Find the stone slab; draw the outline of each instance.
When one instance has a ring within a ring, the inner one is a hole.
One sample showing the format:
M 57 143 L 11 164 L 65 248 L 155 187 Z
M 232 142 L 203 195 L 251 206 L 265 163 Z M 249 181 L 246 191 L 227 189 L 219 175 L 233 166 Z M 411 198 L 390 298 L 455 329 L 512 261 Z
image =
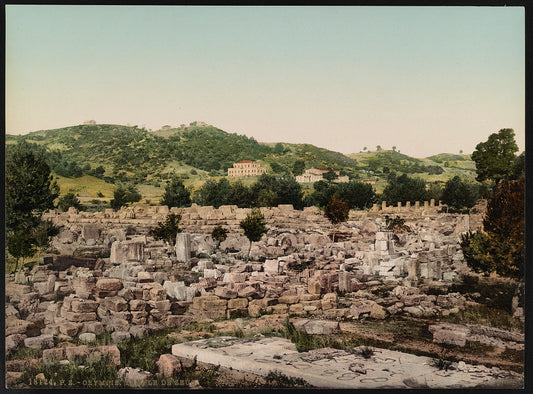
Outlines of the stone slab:
M 242 339 L 231 337 L 216 337 L 207 339 L 172 345 L 172 355 L 192 360 L 195 356 L 198 362 L 221 366 L 266 377 L 269 372 L 280 372 L 289 377 L 302 378 L 314 387 L 325 388 L 366 388 L 370 389 L 401 388 L 461 388 L 497 385 L 501 378 L 519 379 L 521 374 L 480 366 L 471 366 L 464 364 L 462 368 L 453 370 L 440 370 L 433 366 L 431 358 L 382 349 L 374 348 L 374 354 L 367 360 L 356 352 L 327 348 L 298 353 L 294 345 L 289 340 L 282 338 Z

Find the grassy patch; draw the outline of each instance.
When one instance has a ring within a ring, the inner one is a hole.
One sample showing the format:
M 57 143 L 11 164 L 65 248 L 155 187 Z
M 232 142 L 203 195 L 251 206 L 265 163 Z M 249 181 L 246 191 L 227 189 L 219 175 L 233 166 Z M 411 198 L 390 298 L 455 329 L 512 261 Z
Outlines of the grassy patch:
M 127 367 L 140 368 L 146 371 L 153 373 L 157 372 L 156 362 L 161 354 L 170 353 L 172 345 L 180 342 L 180 339 L 167 335 L 171 332 L 176 331 L 171 329 L 165 329 L 153 332 L 149 335 L 141 338 L 132 338 L 117 345 L 121 356 L 121 367 Z
M 61 364 L 56 360 L 28 367 L 23 372 L 21 378 L 22 382 L 32 387 L 38 387 L 42 388 L 59 386 L 64 387 L 79 387 L 112 388 L 124 387 L 117 379 L 117 369 L 109 363 L 104 357 L 98 356 L 88 356 L 85 360 L 78 359 L 66 364 Z M 36 379 L 39 374 L 44 377 L 44 380 Z
M 32 359 L 37 358 L 42 358 L 42 349 L 35 349 L 24 347 L 18 347 L 11 350 L 6 354 L 6 360 Z
M 475 305 L 462 309 L 457 313 L 452 315 L 440 317 L 441 322 L 442 321 L 459 324 L 476 324 L 489 326 L 507 330 L 511 330 L 523 332 L 524 330 L 524 324 L 517 319 L 513 318 L 511 314 L 505 310 L 491 307 L 484 305 Z
M 312 387 L 305 380 L 301 378 L 297 378 L 289 377 L 278 371 L 274 371 L 269 373 L 266 377 L 268 387 L 274 387 L 287 388 L 299 386 L 308 387 Z

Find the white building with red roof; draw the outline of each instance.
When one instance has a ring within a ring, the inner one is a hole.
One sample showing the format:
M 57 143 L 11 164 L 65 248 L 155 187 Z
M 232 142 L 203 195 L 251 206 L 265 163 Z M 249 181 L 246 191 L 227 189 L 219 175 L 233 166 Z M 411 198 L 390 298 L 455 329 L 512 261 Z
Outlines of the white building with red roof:
M 266 172 L 266 169 L 260 166 L 260 164 L 255 161 L 251 160 L 243 160 L 233 164 L 233 168 L 228 168 L 228 176 L 253 176 L 260 175 Z
M 306 170 L 304 174 L 296 176 L 296 181 L 300 183 L 313 183 L 322 180 L 324 180 L 323 175 L 324 174 L 332 171 L 336 173 L 337 177 L 334 181 L 340 183 L 345 183 L 349 181 L 348 176 L 344 175 L 340 175 L 340 171 L 338 170 L 318 168 L 313 168 Z

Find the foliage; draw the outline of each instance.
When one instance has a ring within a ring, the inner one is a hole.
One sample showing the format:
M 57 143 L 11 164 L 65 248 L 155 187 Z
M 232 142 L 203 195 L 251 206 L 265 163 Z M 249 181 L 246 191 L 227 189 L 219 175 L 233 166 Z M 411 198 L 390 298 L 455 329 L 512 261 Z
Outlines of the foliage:
M 304 173 L 305 169 L 305 163 L 303 160 L 299 159 L 293 163 L 292 172 L 294 176 L 302 175 Z
M 304 196 L 300 184 L 296 182 L 295 178 L 291 176 L 276 176 L 268 174 L 262 174 L 256 183 L 251 186 L 251 199 L 256 202 L 257 206 L 275 206 L 281 204 L 292 204 L 295 209 L 302 209 L 304 205 L 302 197 Z
M 169 207 L 187 207 L 191 205 L 190 190 L 186 189 L 181 178 L 173 176 L 171 180 L 166 187 L 160 203 Z
M 331 182 L 338 178 L 337 173 L 336 175 L 335 171 L 328 171 L 322 175 L 324 179 Z
M 454 176 L 453 178 L 447 181 L 444 188 L 442 192 L 442 201 L 450 207 L 456 209 L 471 208 L 474 204 L 476 200 L 476 195 L 474 195 L 474 191 L 467 183 L 463 182 L 459 176 Z
M 250 243 L 248 253 L 249 257 L 252 242 L 256 242 L 260 240 L 263 234 L 265 234 L 267 231 L 265 220 L 263 215 L 259 209 L 253 209 L 251 213 L 246 216 L 239 224 L 244 231 L 245 236 L 249 239 Z
M 372 207 L 372 204 L 377 201 L 376 193 L 370 184 L 354 181 L 350 181 L 346 183 L 340 183 L 336 185 L 336 194 L 347 202 L 351 210 L 352 209 L 364 209 Z
M 477 145 L 472 157 L 476 165 L 477 173 L 477 180 L 481 182 L 485 180 L 493 180 L 496 184 L 509 175 L 512 171 L 516 158 L 515 154 L 518 150 L 514 137 L 514 131 L 511 129 L 502 129 L 497 133 L 491 134 L 486 142 L 482 142 Z
M 34 150 L 27 142 L 21 142 L 7 149 L 6 163 L 5 167 L 6 173 L 5 183 L 6 209 L 6 226 L 8 230 L 22 230 L 35 225 L 36 220 L 33 213 L 39 214 L 54 207 L 54 200 L 58 195 L 58 188 L 50 173 L 50 168 L 46 161 L 43 150 Z
M 451 360 L 447 360 L 442 358 L 433 358 L 432 361 L 432 365 L 440 370 L 446 370 L 444 371 L 456 369 L 452 366 L 453 362 Z
M 132 184 L 125 185 L 121 183 L 117 187 L 114 192 L 114 198 L 110 202 L 110 206 L 116 211 L 122 207 L 134 202 L 140 201 L 141 196 L 136 187 Z
M 132 338 L 118 344 L 121 358 L 121 367 L 141 368 L 152 373 L 156 373 L 158 369 L 156 363 L 161 354 L 170 353 L 172 345 L 180 341 L 176 338 L 170 337 L 168 328 L 163 330 L 153 332 L 149 335 L 139 338 Z
M 346 221 L 348 219 L 350 208 L 346 201 L 337 195 L 333 195 L 331 199 L 327 204 L 325 208 L 324 214 L 333 225 Z M 335 231 L 332 238 L 335 243 Z
M 357 353 L 361 355 L 363 358 L 367 359 L 371 358 L 374 354 L 374 352 L 373 348 L 367 346 L 363 346 L 359 348 Z
M 269 387 L 275 387 L 290 388 L 298 386 L 310 387 L 309 383 L 303 379 L 299 378 L 289 377 L 278 371 L 271 371 L 265 378 Z
M 220 226 L 217 226 L 212 230 L 211 235 L 216 244 L 217 249 L 222 241 L 223 242 L 227 237 L 228 230 Z
M 328 203 L 325 208 L 325 215 L 328 219 L 334 225 L 347 220 L 349 215 L 349 207 L 346 201 L 334 194 Z
M 488 201 L 487 210 L 483 223 L 484 227 L 484 232 L 479 231 L 462 235 L 461 240 L 461 246 L 468 265 L 476 272 L 482 272 L 486 274 L 494 272 L 499 275 L 517 278 L 523 278 L 524 250 L 525 202 L 524 174 L 517 180 L 504 180 L 496 187 Z
M 79 200 L 75 194 L 71 192 L 70 192 L 65 195 L 59 198 L 58 205 L 58 209 L 59 209 L 64 212 L 68 211 L 69 208 L 72 207 L 76 208 L 78 210 L 82 210 L 82 206 Z
M 21 381 L 29 386 L 33 386 L 37 384 L 41 388 L 47 387 L 56 388 L 59 386 L 76 388 L 87 387 L 87 385 L 92 383 L 98 388 L 117 388 L 124 385 L 117 385 L 117 371 L 115 367 L 109 363 L 104 357 L 90 355 L 83 359 L 76 359 L 66 364 L 62 364 L 57 360 L 49 361 L 25 368 L 21 376 Z M 39 373 L 43 373 L 45 381 L 39 384 L 35 378 Z
M 7 249 L 12 256 L 16 259 L 15 271 L 17 271 L 20 259 L 24 260 L 24 259 L 32 256 L 36 253 L 35 241 L 31 234 L 26 231 L 22 230 L 18 230 L 13 232 L 7 236 Z
M 398 176 L 394 173 L 391 173 L 388 177 L 388 183 L 383 192 L 383 199 L 389 204 L 395 205 L 399 202 L 405 204 L 407 200 L 412 202 L 416 201 L 426 201 L 428 196 L 426 189 L 426 184 L 424 180 L 420 178 L 411 178 L 405 174 Z
M 394 218 L 392 218 L 387 215 L 385 215 L 386 225 L 387 229 L 391 230 L 395 232 L 410 232 L 411 230 L 409 226 L 405 225 L 405 219 L 403 219 L 398 216 Z
M 203 184 L 202 187 L 195 192 L 193 200 L 199 205 L 206 206 L 212 206 L 216 208 L 226 204 L 228 200 L 231 193 L 231 186 L 227 179 L 223 178 L 218 181 L 218 182 L 213 179 L 210 179 Z
M 172 213 L 170 213 L 166 218 L 165 222 L 159 222 L 155 228 L 150 231 L 150 234 L 157 240 L 163 240 L 172 245 L 175 241 L 177 234 L 182 231 L 179 227 L 179 223 L 181 219 L 181 215 Z
M 48 247 L 52 237 L 56 236 L 59 232 L 59 227 L 55 225 L 50 221 L 46 220 L 39 220 L 37 226 L 33 227 L 31 231 L 31 236 L 33 237 L 33 241 L 36 246 L 42 248 L 46 248 Z

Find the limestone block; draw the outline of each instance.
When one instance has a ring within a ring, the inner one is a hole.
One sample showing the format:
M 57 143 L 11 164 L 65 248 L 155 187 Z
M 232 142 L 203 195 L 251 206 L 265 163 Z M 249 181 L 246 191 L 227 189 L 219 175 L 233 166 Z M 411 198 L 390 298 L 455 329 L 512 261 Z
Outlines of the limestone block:
M 278 302 L 280 304 L 295 304 L 299 302 L 299 296 L 297 295 L 287 295 L 279 297 Z
M 14 334 L 6 336 L 5 345 L 5 349 L 6 353 L 12 349 L 13 349 L 24 343 L 24 341 L 27 337 L 26 335 L 22 334 Z
M 294 324 L 295 328 L 305 331 L 307 334 L 320 335 L 328 335 L 336 333 L 340 331 L 340 326 L 338 321 L 322 320 L 316 320 L 307 320 L 295 321 Z
M 182 301 L 187 299 L 187 287 L 184 282 L 172 282 L 167 280 L 163 284 L 163 288 L 165 289 L 168 296 L 177 300 Z
M 53 335 L 45 334 L 43 334 L 38 336 L 26 338 L 24 341 L 24 345 L 27 347 L 35 349 L 53 347 L 54 345 Z
M 81 234 L 82 238 L 86 240 L 86 241 L 91 240 L 98 240 L 100 237 L 100 229 L 98 225 L 96 224 L 85 224 L 82 226 L 82 230 Z
M 300 301 L 302 302 L 307 301 L 320 300 L 320 294 L 309 294 L 305 293 L 300 295 Z
M 75 312 L 67 311 L 64 317 L 69 321 L 72 322 L 80 322 L 97 320 L 97 314 L 94 312 Z
M 222 273 L 217 269 L 206 269 L 208 268 L 204 269 L 203 274 L 204 278 L 212 278 L 217 279 L 221 277 L 222 275 Z
M 91 349 L 86 345 L 82 345 L 78 346 L 70 346 L 65 348 L 65 355 L 66 359 L 71 360 L 72 360 L 77 357 L 85 357 L 89 355 Z
M 131 338 L 131 333 L 130 335 L 129 331 L 114 331 L 111 335 L 112 340 L 115 342 L 121 342 L 127 340 Z
M 72 312 L 96 312 L 97 309 L 99 305 L 96 301 L 80 299 L 78 300 L 74 300 L 71 304 L 71 308 Z
M 102 306 L 107 309 L 111 311 L 118 312 L 127 311 L 128 309 L 128 303 L 124 298 L 119 296 L 114 296 L 116 297 L 108 297 L 104 299 L 101 303 Z
M 308 286 L 308 292 L 311 294 L 321 294 L 321 283 L 317 280 L 313 279 L 309 279 Z
M 455 324 L 447 323 L 443 323 L 439 324 L 431 325 L 427 328 L 433 335 L 433 342 L 440 343 L 444 343 L 458 346 L 462 347 L 466 345 L 466 341 L 470 332 L 471 331 L 467 327 Z
M 166 300 L 154 301 L 149 301 L 149 305 L 154 309 L 156 309 L 162 312 L 166 312 L 170 310 L 171 304 L 170 300 L 164 299 Z
M 80 334 L 78 338 L 83 342 L 87 342 L 88 343 L 97 341 L 96 340 L 96 335 L 93 333 L 88 332 Z
M 166 291 L 164 287 L 160 286 L 150 289 L 150 300 L 155 301 L 162 301 L 166 299 Z
M 246 273 L 229 272 L 225 274 L 224 273 L 223 282 L 226 283 L 243 283 L 246 281 L 247 277 Z
M 275 275 L 279 274 L 280 270 L 280 265 L 278 260 L 266 260 L 263 264 L 263 269 L 265 273 L 271 275 Z
M 135 311 L 131 312 L 131 323 L 135 325 L 141 325 L 146 323 L 146 320 L 148 316 L 148 312 L 144 311 Z
M 136 368 L 127 367 L 118 370 L 117 374 L 118 378 L 124 381 L 127 386 L 132 387 L 141 387 L 145 385 L 148 380 L 151 376 L 149 372 L 141 370 L 142 369 Z
M 178 261 L 187 262 L 191 257 L 191 234 L 187 233 L 178 233 L 176 237 L 175 252 L 176 250 L 176 257 Z
M 214 294 L 219 297 L 225 299 L 232 299 L 237 298 L 237 292 L 226 287 L 220 286 L 215 288 L 215 290 Z
M 75 337 L 79 332 L 82 326 L 82 324 L 69 321 L 59 325 L 59 330 L 61 334 L 67 335 L 71 337 Z
M 102 323 L 98 321 L 89 321 L 83 323 L 83 326 L 81 331 L 84 333 L 89 333 L 100 334 L 105 331 Z
M 141 271 L 137 273 L 137 278 L 139 283 L 143 283 L 152 282 L 154 281 L 154 279 L 151 272 Z
M 181 369 L 181 365 L 180 361 L 177 356 L 170 354 L 162 354 L 156 364 L 158 368 L 159 373 L 162 377 L 169 378 L 173 376 L 178 373 Z
M 49 349 L 44 349 L 42 355 L 43 361 L 45 362 L 55 360 L 62 360 L 66 358 L 65 353 L 65 348 L 53 348 Z
M 167 318 L 167 326 L 172 327 L 180 327 L 185 326 L 193 322 L 194 320 L 191 316 L 181 315 L 169 315 Z
M 129 310 L 132 311 L 145 311 L 147 303 L 143 300 L 134 299 L 130 301 L 129 302 Z
M 121 289 L 122 287 L 122 282 L 120 279 L 114 278 L 100 278 L 96 283 L 96 288 L 100 290 L 107 291 L 117 291 Z
M 272 313 L 277 314 L 285 314 L 287 313 L 289 309 L 289 305 L 287 304 L 279 304 L 269 307 L 272 308 Z
M 117 346 L 115 345 L 102 345 L 104 346 L 99 346 L 96 348 L 99 353 L 106 357 L 109 363 L 116 366 L 120 365 L 120 352 Z
M 239 290 L 238 292 L 238 296 L 242 298 L 261 298 L 259 293 L 255 287 L 251 286 L 247 286 L 244 288 Z
M 248 299 L 246 298 L 234 298 L 236 299 L 232 299 L 228 300 L 227 305 L 228 309 L 233 309 L 246 308 L 248 305 Z

